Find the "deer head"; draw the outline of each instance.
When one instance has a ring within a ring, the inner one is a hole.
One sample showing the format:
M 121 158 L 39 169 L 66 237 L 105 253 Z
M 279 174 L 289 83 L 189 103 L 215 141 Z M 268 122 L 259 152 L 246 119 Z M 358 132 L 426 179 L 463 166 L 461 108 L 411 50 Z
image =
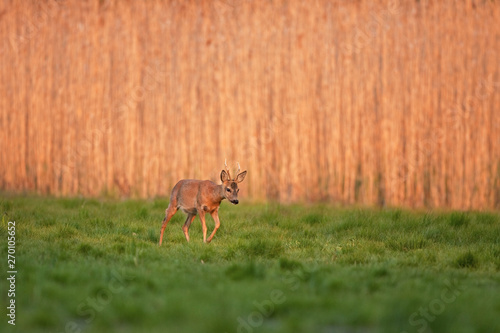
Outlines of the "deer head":
M 246 171 L 239 173 L 240 169 L 239 163 L 237 163 L 238 167 L 237 174 L 236 178 L 232 179 L 226 162 L 225 164 L 226 169 L 222 171 L 220 177 L 221 177 L 223 194 L 224 198 L 229 199 L 227 200 L 234 204 L 238 204 L 238 194 L 239 190 L 237 184 L 243 181 L 248 171 Z

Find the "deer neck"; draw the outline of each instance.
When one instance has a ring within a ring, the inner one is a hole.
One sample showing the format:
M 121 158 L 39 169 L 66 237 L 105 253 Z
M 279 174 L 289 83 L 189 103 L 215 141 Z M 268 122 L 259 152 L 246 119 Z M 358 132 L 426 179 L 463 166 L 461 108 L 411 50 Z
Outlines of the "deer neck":
M 219 201 L 221 201 L 225 199 L 224 192 L 224 184 L 220 184 L 222 185 L 218 185 L 219 191 L 218 193 L 219 197 Z

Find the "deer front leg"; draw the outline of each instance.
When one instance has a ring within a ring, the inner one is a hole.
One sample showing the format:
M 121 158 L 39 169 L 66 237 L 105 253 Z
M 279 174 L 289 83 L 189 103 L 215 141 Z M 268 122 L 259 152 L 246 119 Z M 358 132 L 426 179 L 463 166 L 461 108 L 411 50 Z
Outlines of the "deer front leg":
M 201 210 L 200 209 L 199 214 L 202 225 L 203 236 L 203 240 L 206 244 L 206 240 L 207 228 L 205 218 L 205 211 Z
M 187 241 L 189 242 L 189 236 L 188 232 L 191 224 L 195 216 L 194 214 L 188 214 L 187 218 L 182 228 L 185 235 Z
M 211 213 L 212 218 L 214 219 L 215 225 L 213 232 L 212 232 L 207 241 L 207 243 L 210 243 L 216 232 L 220 226 L 220 223 L 218 215 L 218 209 L 215 210 L 215 211 Z

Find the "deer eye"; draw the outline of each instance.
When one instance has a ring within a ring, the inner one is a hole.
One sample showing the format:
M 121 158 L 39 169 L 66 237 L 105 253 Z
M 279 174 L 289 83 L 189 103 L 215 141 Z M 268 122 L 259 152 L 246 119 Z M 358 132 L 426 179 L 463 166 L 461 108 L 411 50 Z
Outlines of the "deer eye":
M 232 191 L 228 188 L 226 188 L 227 193 L 228 192 L 230 192 Z

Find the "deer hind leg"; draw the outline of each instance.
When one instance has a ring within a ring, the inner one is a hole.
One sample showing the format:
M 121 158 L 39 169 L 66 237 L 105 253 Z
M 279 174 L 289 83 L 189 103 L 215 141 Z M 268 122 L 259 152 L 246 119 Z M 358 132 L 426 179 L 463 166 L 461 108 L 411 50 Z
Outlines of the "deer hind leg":
M 175 205 L 170 204 L 166 210 L 165 219 L 164 217 L 163 223 L 161 229 L 159 244 L 159 246 L 161 246 L 163 237 L 164 231 L 168 223 L 173 216 L 177 211 L 177 209 L 175 206 Z
M 200 209 L 199 214 L 202 225 L 203 236 L 203 240 L 206 244 L 206 240 L 207 228 L 205 218 L 205 211 L 201 210 Z
M 220 223 L 218 215 L 218 209 L 211 213 L 212 218 L 214 219 L 215 225 L 213 232 L 212 232 L 207 241 L 207 243 L 210 243 L 216 232 L 220 226 Z
M 189 242 L 189 234 L 188 234 L 190 226 L 192 222 L 195 217 L 195 214 L 188 214 L 187 218 L 182 228 L 185 235 L 187 241 Z

